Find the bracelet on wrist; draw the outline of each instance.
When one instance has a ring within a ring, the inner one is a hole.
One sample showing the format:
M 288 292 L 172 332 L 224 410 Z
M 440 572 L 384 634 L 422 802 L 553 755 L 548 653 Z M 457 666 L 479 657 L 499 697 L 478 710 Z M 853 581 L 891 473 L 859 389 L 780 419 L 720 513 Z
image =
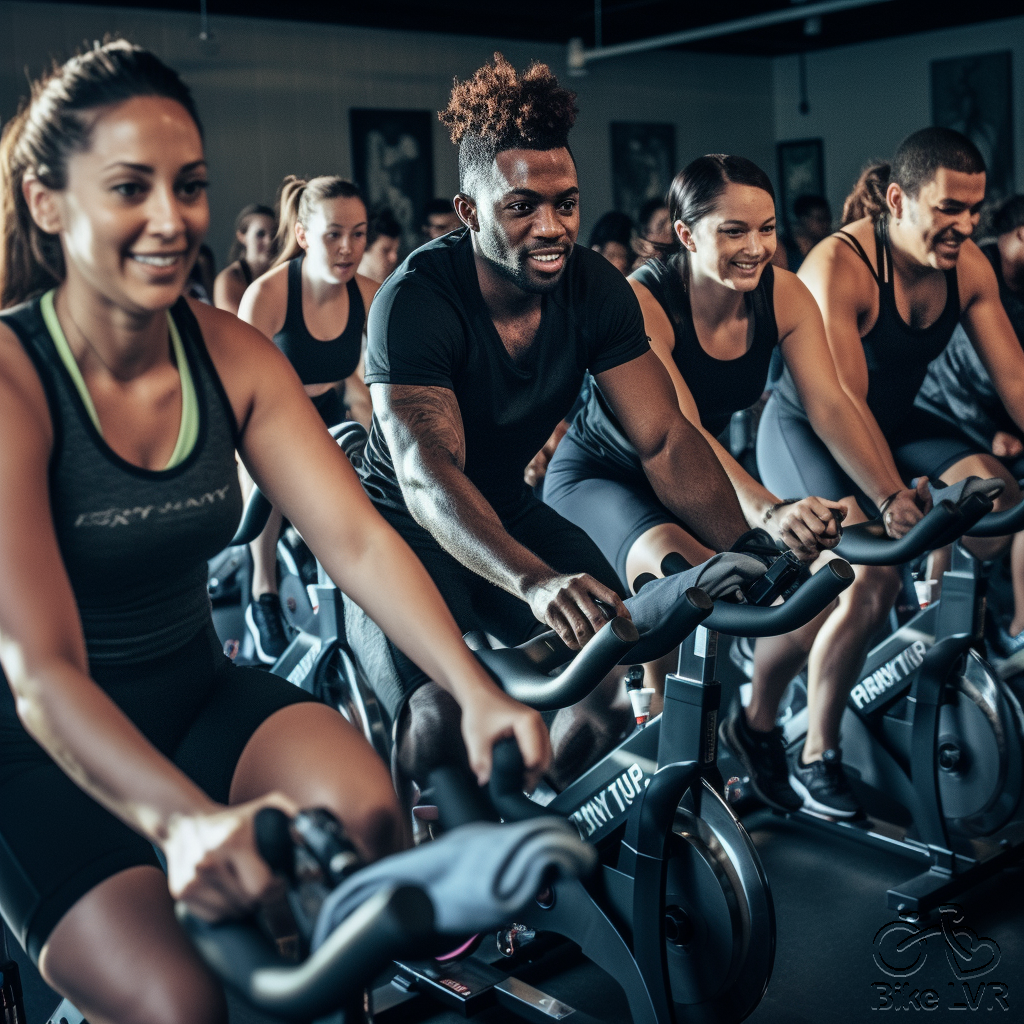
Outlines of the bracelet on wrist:
M 879 507 L 879 515 L 883 516 L 888 507 L 898 495 L 902 491 L 898 490 L 890 495 L 883 501 Z
M 763 514 L 763 524 L 767 524 L 773 517 L 776 512 L 781 508 L 787 505 L 793 504 L 801 499 L 795 498 L 793 499 L 784 499 L 770 506 Z

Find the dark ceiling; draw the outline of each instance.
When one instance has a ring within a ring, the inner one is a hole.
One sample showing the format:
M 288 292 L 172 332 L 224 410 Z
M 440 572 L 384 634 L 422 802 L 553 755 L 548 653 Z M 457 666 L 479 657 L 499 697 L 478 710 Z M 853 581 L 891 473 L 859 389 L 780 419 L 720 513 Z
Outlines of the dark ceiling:
M 487 0 L 248 0 L 206 0 L 210 15 L 245 16 L 467 34 L 564 43 L 579 35 L 589 48 L 595 41 L 595 7 L 600 5 L 603 42 L 607 45 L 709 25 L 776 10 L 790 10 L 798 0 L 732 0 L 730 4 L 686 2 L 682 0 L 604 0 L 596 6 L 594 0 L 509 0 L 508 4 Z M 931 0 L 893 0 L 823 16 L 817 26 L 798 21 L 692 43 L 688 48 L 712 52 L 774 56 L 885 38 L 1021 15 L 1021 0 L 961 0 L 957 4 Z M 107 6 L 139 7 L 194 12 L 199 20 L 200 0 L 71 0 Z

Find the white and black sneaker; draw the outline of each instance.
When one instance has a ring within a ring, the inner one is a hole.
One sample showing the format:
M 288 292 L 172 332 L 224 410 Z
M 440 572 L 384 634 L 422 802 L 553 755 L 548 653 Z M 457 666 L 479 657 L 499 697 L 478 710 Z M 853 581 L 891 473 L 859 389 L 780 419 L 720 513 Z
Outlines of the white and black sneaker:
M 258 601 L 250 601 L 245 613 L 246 625 L 253 638 L 257 656 L 262 663 L 270 665 L 276 661 L 288 646 L 289 640 L 282 614 L 279 595 L 267 593 L 260 596 Z
M 766 733 L 752 729 L 747 722 L 743 708 L 737 706 L 730 715 L 723 720 L 719 729 L 719 736 L 748 773 L 751 785 L 756 795 L 765 803 L 780 810 L 791 812 L 800 810 L 803 805 L 802 797 L 791 787 L 781 728 L 777 727 Z
M 793 790 L 802 797 L 804 810 L 834 818 L 851 819 L 862 815 L 863 811 L 847 780 L 839 751 L 834 749 L 824 751 L 822 759 L 806 764 L 801 763 L 801 754 L 799 750 L 791 760 L 789 780 Z

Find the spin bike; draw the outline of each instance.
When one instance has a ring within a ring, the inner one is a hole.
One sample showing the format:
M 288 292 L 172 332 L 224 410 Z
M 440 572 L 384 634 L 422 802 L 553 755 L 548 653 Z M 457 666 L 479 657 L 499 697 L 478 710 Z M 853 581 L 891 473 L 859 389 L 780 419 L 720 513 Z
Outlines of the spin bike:
M 955 541 L 962 536 L 990 537 L 1012 534 L 1024 527 L 1024 502 L 1000 514 L 990 511 L 1000 488 L 981 480 L 955 501 L 937 500 L 934 508 L 900 540 L 890 540 L 878 521 L 846 528 L 836 551 L 853 564 L 901 565 L 952 542 L 952 564 L 943 577 L 942 594 L 870 651 L 840 722 L 842 762 L 856 785 L 866 787 L 867 802 L 889 821 L 867 818 L 838 821 L 798 811 L 802 821 L 916 860 L 923 871 L 886 892 L 888 907 L 903 913 L 927 913 L 1024 855 L 1024 816 L 1020 802 L 1024 785 L 1024 716 L 1017 698 L 986 661 L 983 636 L 987 574 L 984 566 Z M 788 752 L 799 752 L 807 732 L 806 678 L 798 677 L 782 700 L 779 719 Z M 744 771 L 730 758 L 727 769 L 742 777 Z

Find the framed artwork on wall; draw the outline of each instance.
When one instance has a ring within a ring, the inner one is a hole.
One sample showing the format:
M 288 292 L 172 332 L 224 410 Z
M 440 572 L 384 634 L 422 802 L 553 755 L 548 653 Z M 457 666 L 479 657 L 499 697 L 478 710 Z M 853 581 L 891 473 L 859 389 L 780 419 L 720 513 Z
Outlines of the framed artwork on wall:
M 780 193 L 778 197 L 778 213 L 787 232 L 791 233 L 795 219 L 793 208 L 796 199 L 803 195 L 825 196 L 823 141 L 819 138 L 781 142 L 777 144 L 778 180 Z
M 979 149 L 986 162 L 987 172 L 986 200 L 994 202 L 1007 197 L 1014 192 L 1014 134 L 1012 110 L 1012 56 L 1009 50 L 935 61 L 931 61 L 931 96 L 933 125 L 953 128 L 969 137 Z
M 613 201 L 616 209 L 629 215 L 637 223 L 639 209 L 651 198 L 664 198 L 675 172 L 675 125 L 667 123 L 612 122 L 610 126 L 611 136 Z
M 421 245 L 420 227 L 424 221 L 426 205 L 433 197 L 432 113 L 423 110 L 350 109 L 353 176 L 362 190 L 370 209 L 389 207 L 402 228 L 402 255 Z

